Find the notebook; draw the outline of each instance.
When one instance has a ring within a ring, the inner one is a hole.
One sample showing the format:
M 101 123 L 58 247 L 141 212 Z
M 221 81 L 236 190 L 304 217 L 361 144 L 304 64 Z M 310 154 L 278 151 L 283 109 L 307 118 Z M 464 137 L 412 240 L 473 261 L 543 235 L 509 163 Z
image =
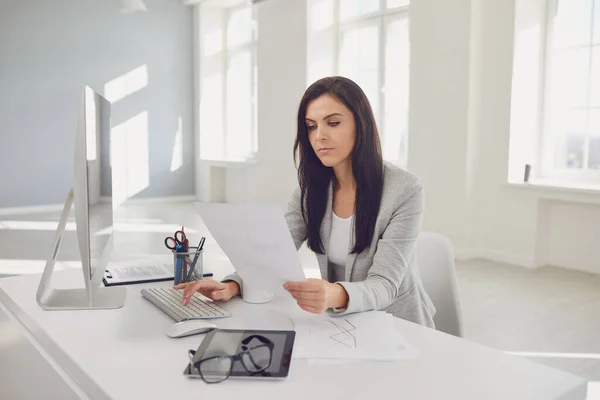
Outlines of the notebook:
M 170 258 L 151 258 L 114 262 L 110 262 L 106 268 L 103 280 L 105 287 L 113 286 L 156 282 L 174 280 L 174 271 L 173 260 Z M 193 275 L 195 279 L 202 279 L 198 275 L 199 270 L 195 270 Z M 202 277 L 208 277 L 213 276 L 213 274 L 205 271 Z

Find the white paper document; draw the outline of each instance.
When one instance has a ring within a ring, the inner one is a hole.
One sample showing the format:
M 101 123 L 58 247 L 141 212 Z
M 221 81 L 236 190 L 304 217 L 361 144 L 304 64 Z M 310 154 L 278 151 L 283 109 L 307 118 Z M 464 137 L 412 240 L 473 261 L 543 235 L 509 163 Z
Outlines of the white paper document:
M 391 361 L 418 357 L 418 351 L 406 341 L 393 326 L 393 316 L 384 312 L 375 311 L 339 316 L 330 316 L 326 314 L 317 315 L 306 313 L 292 316 L 296 336 L 293 354 L 293 358 L 320 359 L 374 360 L 381 361 Z
M 255 204 L 249 205 L 213 203 L 194 203 L 204 222 L 210 232 L 232 263 L 237 272 L 248 286 L 255 290 L 262 290 L 285 296 L 290 296 L 288 292 L 283 289 L 283 284 L 288 281 L 304 281 L 305 277 L 298 254 L 280 206 L 267 204 Z
M 123 261 L 112 261 L 108 263 L 104 275 L 104 282 L 107 286 L 123 284 L 162 281 L 172 279 L 174 275 L 173 262 L 171 257 L 152 257 L 140 259 Z

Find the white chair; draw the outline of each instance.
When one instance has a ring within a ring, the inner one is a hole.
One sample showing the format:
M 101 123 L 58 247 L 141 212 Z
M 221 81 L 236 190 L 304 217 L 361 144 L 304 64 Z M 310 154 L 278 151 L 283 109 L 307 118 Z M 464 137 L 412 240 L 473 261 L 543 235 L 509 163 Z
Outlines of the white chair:
M 417 241 L 417 251 L 416 255 L 420 273 L 425 290 L 430 297 L 436 309 L 436 313 L 434 317 L 434 322 L 437 330 L 460 337 L 463 337 L 462 315 L 457 286 L 454 259 L 453 248 L 448 238 L 440 234 L 422 231 Z

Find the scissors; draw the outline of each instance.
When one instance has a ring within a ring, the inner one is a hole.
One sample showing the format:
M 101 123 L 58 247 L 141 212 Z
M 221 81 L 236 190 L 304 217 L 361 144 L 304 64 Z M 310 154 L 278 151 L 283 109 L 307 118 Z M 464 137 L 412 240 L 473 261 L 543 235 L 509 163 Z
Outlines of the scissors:
M 187 244 L 189 243 L 185 234 L 182 226 L 182 229 L 175 232 L 174 236 L 166 237 L 164 241 L 166 247 L 172 251 L 179 250 L 187 251 Z M 178 245 L 180 246 L 178 249 Z

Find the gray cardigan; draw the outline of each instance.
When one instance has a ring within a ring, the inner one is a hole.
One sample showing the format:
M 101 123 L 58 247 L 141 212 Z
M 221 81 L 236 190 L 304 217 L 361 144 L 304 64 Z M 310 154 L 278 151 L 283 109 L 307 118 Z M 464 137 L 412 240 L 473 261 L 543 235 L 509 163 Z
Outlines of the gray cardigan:
M 423 187 L 416 175 L 385 162 L 382 199 L 371 244 L 359 254 L 349 254 L 345 266 L 345 280 L 339 283 L 344 287 L 350 298 L 346 308 L 341 310 L 328 310 L 335 315 L 373 310 L 384 310 L 400 318 L 433 328 L 435 309 L 422 284 L 415 256 L 416 243 L 421 226 L 423 207 Z M 292 197 L 285 217 L 297 250 L 307 238 L 307 228 L 301 211 L 300 200 L 300 190 L 298 187 Z M 323 280 L 328 278 L 328 252 L 332 218 L 332 187 L 330 186 L 326 212 L 322 222 L 320 231 L 325 253 L 316 255 Z M 225 280 L 235 280 L 243 290 L 243 283 L 238 274 L 229 275 Z M 350 248 L 354 246 L 354 232 L 352 230 Z

